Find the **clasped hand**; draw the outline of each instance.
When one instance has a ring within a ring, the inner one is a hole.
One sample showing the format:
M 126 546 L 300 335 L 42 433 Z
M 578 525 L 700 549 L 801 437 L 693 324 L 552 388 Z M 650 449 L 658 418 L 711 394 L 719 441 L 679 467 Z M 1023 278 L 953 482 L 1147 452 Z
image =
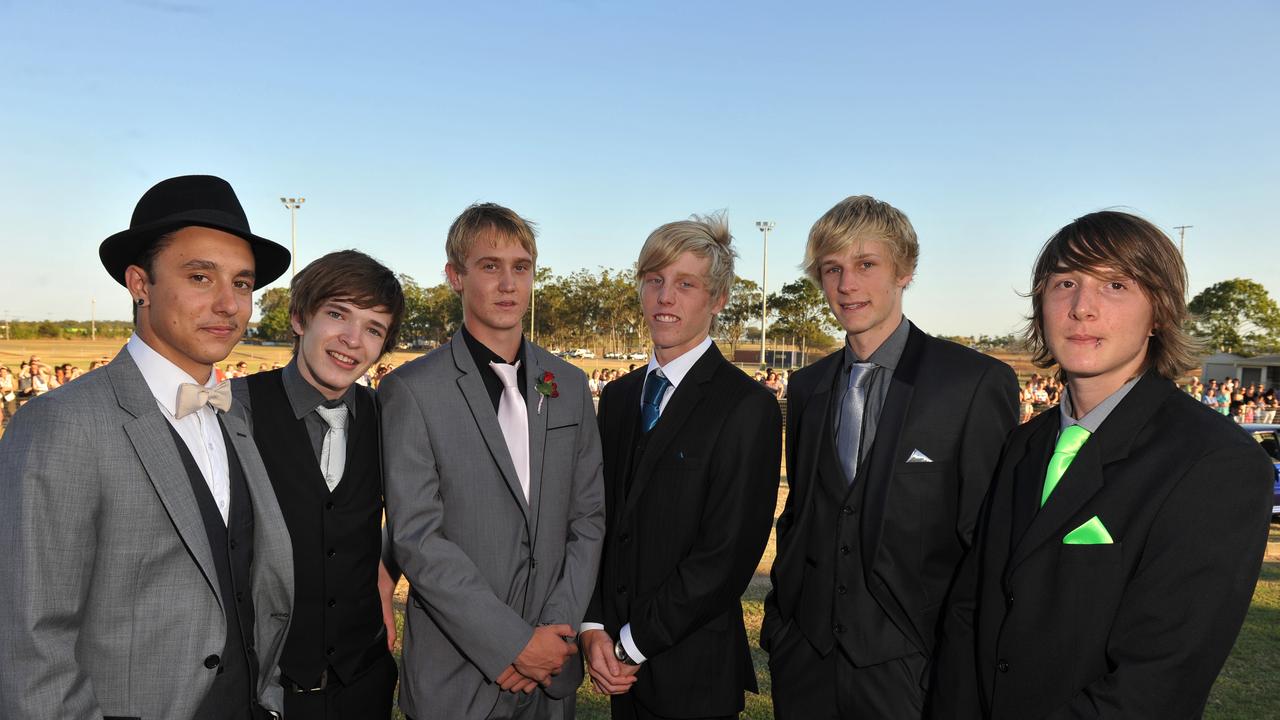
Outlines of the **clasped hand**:
M 610 695 L 623 694 L 629 691 L 637 679 L 638 665 L 630 665 L 618 661 L 613 652 L 614 640 L 604 630 L 589 630 L 581 634 L 580 639 L 583 645 L 588 670 L 594 686 L 599 692 Z
M 513 663 L 502 672 L 496 680 L 504 691 L 531 693 L 539 686 L 549 686 L 553 677 L 559 674 L 569 656 L 577 653 L 578 649 L 573 640 L 575 633 L 568 624 L 542 625 L 534 629 L 533 635 Z

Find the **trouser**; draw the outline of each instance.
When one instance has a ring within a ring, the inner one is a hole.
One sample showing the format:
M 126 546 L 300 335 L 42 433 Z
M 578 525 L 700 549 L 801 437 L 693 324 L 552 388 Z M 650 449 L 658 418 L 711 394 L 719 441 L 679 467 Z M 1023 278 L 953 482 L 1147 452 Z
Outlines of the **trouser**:
M 340 683 L 329 670 L 327 683 L 325 689 L 309 692 L 295 692 L 289 688 L 292 682 L 285 683 L 284 704 L 284 716 L 290 720 L 384 720 L 391 717 L 394 693 L 398 672 L 394 657 L 388 652 L 345 685 Z
M 649 711 L 628 694 L 611 697 L 611 720 L 673 720 L 665 716 L 660 716 Z M 737 720 L 738 713 L 732 715 L 703 718 L 680 718 L 680 720 Z
M 907 720 L 923 717 L 926 689 L 921 682 L 927 665 L 925 656 L 917 653 L 866 667 L 856 667 L 838 644 L 825 656 L 821 656 L 792 620 L 776 632 L 769 658 L 775 716 L 776 720 L 842 720 L 856 718 L 860 720 Z

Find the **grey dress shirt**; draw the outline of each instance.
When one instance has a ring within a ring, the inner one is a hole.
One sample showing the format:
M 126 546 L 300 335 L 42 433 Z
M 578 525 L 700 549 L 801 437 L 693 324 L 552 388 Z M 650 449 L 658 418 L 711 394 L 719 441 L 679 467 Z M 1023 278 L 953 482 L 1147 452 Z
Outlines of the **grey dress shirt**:
M 282 370 L 282 383 L 295 418 L 303 420 L 315 457 L 320 459 L 324 435 L 329 429 L 328 423 L 314 410 L 322 404 L 336 406 L 335 402 L 329 401 L 313 386 L 301 376 L 295 356 Z M 358 421 L 354 392 L 368 392 L 367 388 L 353 383 L 338 401 L 348 408 L 348 434 Z M 246 383 L 241 382 L 232 384 L 235 399 L 244 406 L 246 421 L 252 429 L 252 412 L 251 397 Z
M 1075 419 L 1070 395 L 1069 387 L 1064 387 L 1060 404 L 1060 428 L 1059 433 L 1072 425 L 1079 425 L 1092 434 L 1096 432 L 1111 413 L 1143 376 L 1144 372 L 1130 380 L 1115 391 L 1079 420 Z
M 910 324 L 904 315 L 895 331 L 865 360 L 857 357 L 847 341 L 844 345 L 842 367 L 837 376 L 833 396 L 837 400 L 833 404 L 834 415 L 832 425 L 837 439 L 840 432 L 839 426 L 841 402 L 848 388 L 849 374 L 853 364 L 866 362 L 875 365 L 867 381 L 867 398 L 862 420 L 863 426 L 859 448 L 859 461 L 865 458 L 874 441 L 879 417 L 884 405 L 893 375 L 900 361 L 909 336 Z

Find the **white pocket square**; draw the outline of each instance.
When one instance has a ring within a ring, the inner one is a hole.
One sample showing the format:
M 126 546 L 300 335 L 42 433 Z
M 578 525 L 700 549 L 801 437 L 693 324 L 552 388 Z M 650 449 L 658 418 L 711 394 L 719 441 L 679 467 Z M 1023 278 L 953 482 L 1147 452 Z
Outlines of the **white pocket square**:
M 930 463 L 934 461 L 918 449 L 914 449 L 906 462 L 909 463 Z

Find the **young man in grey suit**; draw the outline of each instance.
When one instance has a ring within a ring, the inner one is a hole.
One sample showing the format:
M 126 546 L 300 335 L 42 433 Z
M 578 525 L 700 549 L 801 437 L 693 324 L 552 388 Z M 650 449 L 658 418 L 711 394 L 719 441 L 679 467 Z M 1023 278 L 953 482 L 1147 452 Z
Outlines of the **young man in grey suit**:
M 405 629 L 399 703 L 407 716 L 420 720 L 544 719 L 572 717 L 575 691 L 582 677 L 574 636 L 590 598 L 599 562 L 604 526 L 601 456 L 591 397 L 584 373 L 522 338 L 522 320 L 530 300 L 537 251 L 532 227 L 515 213 L 495 204 L 470 206 L 453 224 L 448 233 L 446 275 L 465 308 L 463 327 L 447 345 L 402 367 L 384 379 L 378 389 L 382 413 L 387 510 L 396 558 L 412 588 Z
M 129 229 L 106 239 L 99 249 L 104 266 L 133 297 L 136 331 L 111 364 L 28 404 L 15 416 L 0 446 L 0 718 L 263 718 L 282 709 L 277 666 L 290 618 L 293 578 L 290 542 L 260 456 L 242 420 L 227 413 L 232 401 L 229 386 L 216 382 L 212 364 L 224 359 L 241 337 L 250 316 L 253 290 L 279 276 L 289 265 L 287 249 L 252 234 L 236 196 L 226 181 L 206 175 L 163 180 L 139 201 Z

